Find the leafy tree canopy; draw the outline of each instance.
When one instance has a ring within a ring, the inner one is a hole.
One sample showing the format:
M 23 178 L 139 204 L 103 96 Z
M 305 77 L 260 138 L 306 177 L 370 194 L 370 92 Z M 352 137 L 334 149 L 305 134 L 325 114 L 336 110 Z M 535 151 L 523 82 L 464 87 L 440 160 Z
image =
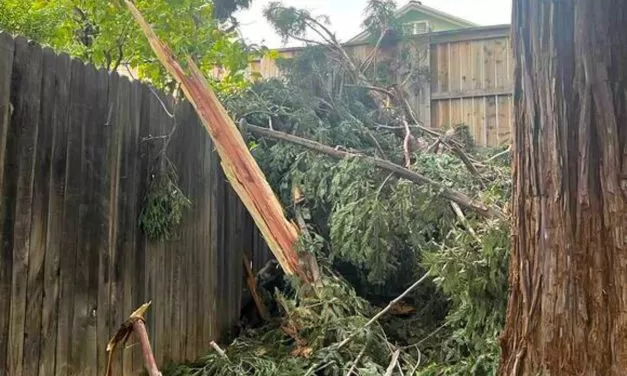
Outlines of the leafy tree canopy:
M 22 35 L 76 57 L 112 71 L 124 65 L 133 68 L 141 78 L 149 79 L 162 88 L 170 83 L 164 70 L 155 58 L 144 36 L 139 30 L 121 0 L 104 1 L 100 0 L 5 0 L 0 3 L 0 30 Z M 218 85 L 220 89 L 233 90 L 245 85 L 244 70 L 247 66 L 249 54 L 253 51 L 238 38 L 235 32 L 236 22 L 232 16 L 233 12 L 250 6 L 251 0 L 137 0 L 136 4 L 151 23 L 155 30 L 177 53 L 190 55 L 204 72 L 209 73 L 215 68 L 221 68 L 225 73 Z

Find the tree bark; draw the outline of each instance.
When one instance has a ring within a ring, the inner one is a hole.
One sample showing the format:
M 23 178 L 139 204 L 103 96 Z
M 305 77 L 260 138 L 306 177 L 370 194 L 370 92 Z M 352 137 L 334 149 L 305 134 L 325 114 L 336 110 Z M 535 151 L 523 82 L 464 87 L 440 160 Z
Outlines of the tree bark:
M 501 358 L 500 375 L 575 375 L 598 376 L 627 374 L 627 256 L 626 231 L 627 159 L 627 2 L 619 0 L 514 0 L 512 35 L 515 60 L 515 136 L 512 156 L 514 181 L 512 247 L 509 278 L 511 289 L 505 327 L 501 337 Z

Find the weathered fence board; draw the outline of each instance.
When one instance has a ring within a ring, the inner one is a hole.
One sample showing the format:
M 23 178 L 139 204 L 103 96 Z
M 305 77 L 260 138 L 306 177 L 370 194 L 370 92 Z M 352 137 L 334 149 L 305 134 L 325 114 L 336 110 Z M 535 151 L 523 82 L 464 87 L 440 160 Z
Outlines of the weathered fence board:
M 59 276 L 62 251 L 63 233 L 65 222 L 64 210 L 67 162 L 68 123 L 70 92 L 70 77 L 71 61 L 67 55 L 61 55 L 56 60 L 54 66 L 50 68 L 54 82 L 52 93 L 45 92 L 41 95 L 47 98 L 46 103 L 53 105 L 51 117 L 44 122 L 52 129 L 53 136 L 53 148 L 51 152 L 50 173 L 50 180 L 47 184 L 49 189 L 46 251 L 44 263 L 45 267 L 45 287 L 42 314 L 42 343 L 39 370 L 40 375 L 53 372 L 56 367 L 56 355 L 58 332 L 59 303 L 61 286 Z
M 497 30 L 498 32 L 487 37 L 480 33 L 470 31 L 462 41 L 454 34 L 433 39 L 431 47 L 431 126 L 438 128 L 446 128 L 462 124 L 467 125 L 477 145 L 494 146 L 509 143 L 511 136 L 511 119 L 513 115 L 510 103 L 513 85 L 511 50 L 508 35 L 502 30 Z
M 15 39 L 0 33 L 0 228 L 0 375 L 22 376 L 103 375 L 107 364 L 106 343 L 134 309 L 149 299 L 153 304 L 146 321 L 158 364 L 195 359 L 210 350 L 210 341 L 221 338 L 238 319 L 243 285 L 242 254 L 248 253 L 257 269 L 270 257 L 266 246 L 244 208 L 227 183 L 210 140 L 191 106 L 162 96 L 163 103 L 149 87 L 103 71 L 19 38 Z M 166 152 L 179 174 L 179 185 L 192 202 L 175 239 L 162 242 L 149 241 L 137 225 L 152 173 L 162 167 L 156 162 L 166 137 L 176 127 Z M 144 364 L 138 345 L 115 353 L 113 367 L 114 375 L 139 375 Z M 163 106 L 176 114 L 176 120 L 169 116 Z
M 0 299 L 3 309 L 0 309 L 0 367 L 6 367 L 8 353 L 11 291 L 12 269 L 12 240 L 11 235 L 12 231 L 11 214 L 9 195 L 15 182 L 10 168 L 5 168 L 9 161 L 8 157 L 16 150 L 8 141 L 11 115 L 12 111 L 11 98 L 11 82 L 14 52 L 14 40 L 7 35 L 0 33 L 0 55 L 5 57 L 0 59 L 0 195 L 1 199 L 0 204 L 0 244 Z
M 17 181 L 15 197 L 15 215 L 13 229 L 14 244 L 13 255 L 13 270 L 9 335 L 9 365 L 8 370 L 10 375 L 21 376 L 23 371 L 24 339 L 26 320 L 28 268 L 31 239 L 30 233 L 32 217 L 33 185 L 35 165 L 37 136 L 39 125 L 40 96 L 42 72 L 42 50 L 38 46 L 34 46 L 24 39 L 20 38 L 16 40 L 14 63 L 12 100 L 15 110 L 11 127 L 16 131 L 17 156 L 17 174 L 12 177 Z

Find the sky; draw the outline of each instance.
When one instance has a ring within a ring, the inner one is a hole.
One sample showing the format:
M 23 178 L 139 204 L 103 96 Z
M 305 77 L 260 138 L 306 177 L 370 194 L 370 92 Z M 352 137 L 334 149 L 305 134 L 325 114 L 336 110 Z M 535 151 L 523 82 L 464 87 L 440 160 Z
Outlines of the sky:
M 315 14 L 323 14 L 330 17 L 332 28 L 343 42 L 360 33 L 363 13 L 367 0 L 282 0 L 285 5 L 306 9 Z M 510 24 L 512 0 L 422 0 L 423 4 L 464 19 L 471 21 L 480 25 Z M 241 32 L 243 36 L 249 43 L 262 44 L 272 48 L 284 47 L 280 39 L 263 17 L 263 10 L 271 0 L 253 0 L 251 9 L 239 12 L 236 16 L 241 24 Z M 410 0 L 396 0 L 399 7 L 404 5 Z

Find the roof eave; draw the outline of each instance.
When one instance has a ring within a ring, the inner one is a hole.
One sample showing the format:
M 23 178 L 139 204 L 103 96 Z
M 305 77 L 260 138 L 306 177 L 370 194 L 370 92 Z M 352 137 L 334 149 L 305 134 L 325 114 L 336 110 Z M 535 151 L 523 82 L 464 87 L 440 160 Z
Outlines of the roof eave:
M 428 6 L 414 3 L 410 2 L 403 7 L 397 11 L 396 17 L 400 17 L 410 11 L 414 10 L 419 11 L 432 16 L 451 23 L 464 27 L 476 27 L 480 25 L 453 15 L 449 14 Z

